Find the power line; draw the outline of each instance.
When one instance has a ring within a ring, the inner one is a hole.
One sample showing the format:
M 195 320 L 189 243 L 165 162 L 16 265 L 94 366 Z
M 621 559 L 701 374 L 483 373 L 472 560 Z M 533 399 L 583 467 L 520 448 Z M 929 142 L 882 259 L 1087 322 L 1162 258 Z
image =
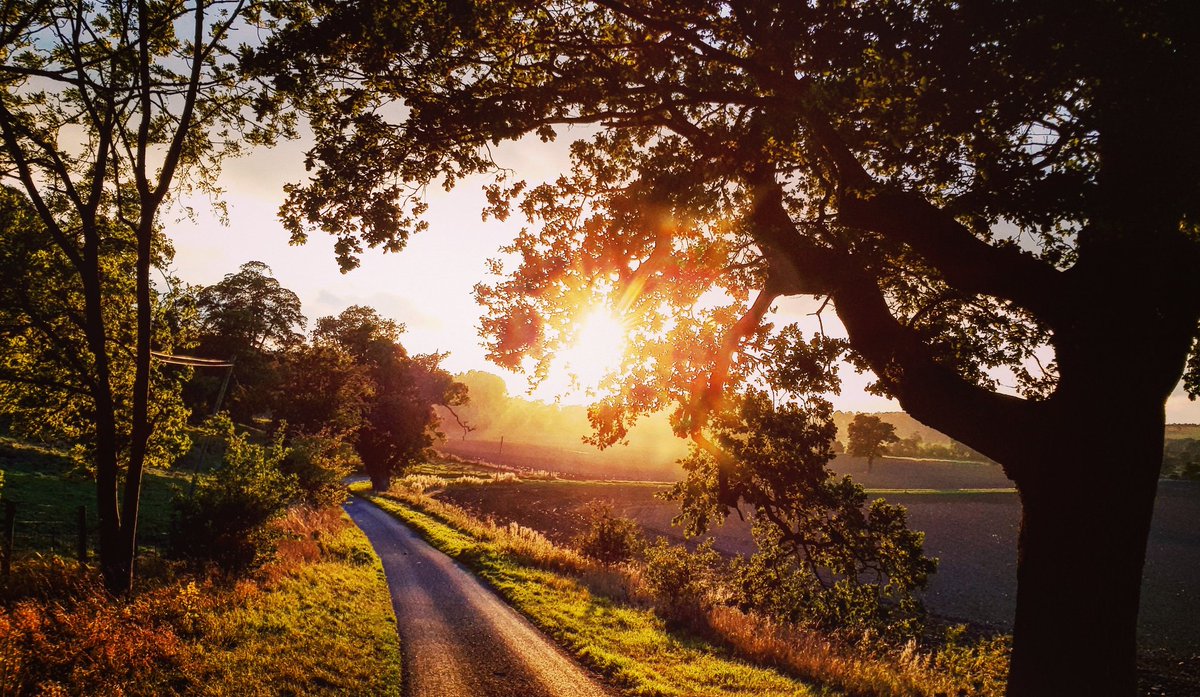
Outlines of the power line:
M 167 354 L 155 351 L 151 351 L 151 356 L 161 362 L 168 364 L 195 367 L 230 368 L 235 364 L 229 361 L 217 359 L 210 359 L 191 356 Z

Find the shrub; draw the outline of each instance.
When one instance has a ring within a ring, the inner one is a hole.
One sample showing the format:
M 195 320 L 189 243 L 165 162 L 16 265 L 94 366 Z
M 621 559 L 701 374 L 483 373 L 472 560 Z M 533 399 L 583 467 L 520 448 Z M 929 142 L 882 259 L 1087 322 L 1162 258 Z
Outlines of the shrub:
M 56 558 L 28 560 L 8 579 L 24 591 L 33 591 L 31 596 L 10 595 L 14 588 L 5 588 L 5 609 L 0 612 L 0 695 L 38 694 L 43 695 L 169 695 L 190 693 L 187 676 L 192 662 L 188 647 L 171 624 L 181 604 L 173 588 L 157 588 L 140 594 L 133 600 L 115 599 L 105 593 L 96 578 L 81 568 Z
M 585 528 L 573 539 L 573 545 L 585 556 L 607 564 L 614 564 L 627 561 L 635 556 L 643 545 L 640 527 L 633 519 L 615 516 L 612 506 L 608 502 L 593 501 L 585 505 L 583 513 Z
M 712 547 L 711 541 L 706 541 L 690 553 L 685 547 L 671 544 L 661 537 L 653 544 L 646 547 L 642 579 L 650 595 L 656 612 L 670 624 L 695 631 L 706 631 L 708 627 L 708 611 L 722 600 L 725 571 L 725 564 L 721 557 Z
M 280 437 L 267 447 L 250 443 L 246 435 L 237 433 L 228 417 L 219 417 L 215 427 L 225 434 L 226 446 L 222 465 L 213 472 L 201 477 L 193 494 L 176 497 L 171 530 L 171 548 L 179 556 L 197 562 L 211 562 L 227 572 L 239 572 L 257 566 L 271 553 L 277 535 L 267 524 L 283 512 L 297 495 L 296 476 L 284 473 L 279 466 L 288 453 Z
M 291 441 L 289 450 L 280 463 L 280 470 L 295 477 L 301 502 L 318 509 L 342 504 L 348 496 L 343 481 L 361 462 L 352 446 L 341 439 L 322 434 L 297 437 Z

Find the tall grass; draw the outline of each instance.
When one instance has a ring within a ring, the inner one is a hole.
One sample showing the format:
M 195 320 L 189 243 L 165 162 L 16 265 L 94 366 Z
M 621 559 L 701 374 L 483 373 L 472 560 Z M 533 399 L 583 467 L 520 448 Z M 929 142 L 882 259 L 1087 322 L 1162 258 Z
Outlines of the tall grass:
M 682 625 L 705 628 L 704 636 L 713 643 L 703 650 L 719 655 L 726 651 L 759 665 L 768 666 L 846 694 L 888 697 L 932 697 L 939 695 L 991 697 L 1003 694 L 1008 647 L 1003 639 L 963 645 L 953 643 L 920 651 L 914 642 L 900 648 L 860 641 L 856 644 L 809 629 L 771 621 L 718 602 L 696 604 L 693 617 Z M 422 525 L 395 502 L 434 519 L 470 539 L 451 541 L 447 536 L 426 533 L 426 537 L 447 552 L 470 563 L 485 552 L 549 573 L 537 577 L 545 584 L 569 587 L 596 597 L 597 601 L 646 612 L 655 606 L 656 596 L 648 586 L 641 563 L 606 565 L 587 558 L 574 549 L 556 545 L 539 532 L 513 523 L 505 524 L 475 516 L 457 506 L 434 498 L 424 489 L 401 480 L 381 497 L 369 496 L 365 485 L 353 489 L 398 517 Z M 524 596 L 490 578 L 492 583 L 521 610 L 532 616 L 543 610 L 522 605 Z M 587 661 L 594 647 L 574 645 L 575 651 Z M 635 622 L 628 631 L 638 633 L 645 629 Z M 568 644 L 578 635 L 567 630 Z M 534 597 L 539 591 L 523 591 Z
M 127 600 L 107 595 L 94 568 L 56 557 L 37 556 L 18 562 L 0 588 L 0 697 L 23 695 L 210 695 L 285 694 L 330 695 L 353 694 L 400 695 L 399 643 L 381 565 L 364 535 L 335 508 L 321 511 L 294 509 L 275 525 L 283 538 L 277 556 L 255 575 L 236 579 L 185 573 L 182 566 L 149 554 L 140 559 L 138 592 Z

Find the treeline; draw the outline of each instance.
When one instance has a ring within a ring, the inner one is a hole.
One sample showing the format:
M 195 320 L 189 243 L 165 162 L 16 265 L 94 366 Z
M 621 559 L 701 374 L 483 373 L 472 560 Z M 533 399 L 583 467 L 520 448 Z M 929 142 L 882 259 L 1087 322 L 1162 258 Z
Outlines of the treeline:
M 422 457 L 439 434 L 433 408 L 435 404 L 452 408 L 466 401 L 466 386 L 456 382 L 440 365 L 446 354 L 409 354 L 400 341 L 404 326 L 365 306 L 351 306 L 338 315 L 319 318 L 308 337 L 300 331 L 307 325 L 297 296 L 270 276 L 270 269 L 260 262 L 248 262 L 216 284 L 196 290 L 198 325 L 194 355 L 231 362 L 231 373 L 213 369 L 189 382 L 184 397 L 193 415 L 220 408 L 229 412 L 235 422 L 257 424 L 327 452 L 347 451 L 364 469 L 378 488 L 387 488 L 390 477 Z

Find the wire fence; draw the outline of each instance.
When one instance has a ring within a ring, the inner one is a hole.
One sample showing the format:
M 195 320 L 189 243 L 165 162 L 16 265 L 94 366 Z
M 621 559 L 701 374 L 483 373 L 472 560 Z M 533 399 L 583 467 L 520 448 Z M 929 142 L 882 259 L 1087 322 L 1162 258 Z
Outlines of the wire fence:
M 77 506 L 73 513 L 65 516 L 63 508 L 49 504 L 18 503 L 6 500 L 0 508 L 0 573 L 8 575 L 13 558 L 26 553 L 54 554 L 74 557 L 83 562 L 87 561 L 90 549 L 94 546 L 93 537 L 97 532 L 95 526 L 90 523 L 85 506 Z

